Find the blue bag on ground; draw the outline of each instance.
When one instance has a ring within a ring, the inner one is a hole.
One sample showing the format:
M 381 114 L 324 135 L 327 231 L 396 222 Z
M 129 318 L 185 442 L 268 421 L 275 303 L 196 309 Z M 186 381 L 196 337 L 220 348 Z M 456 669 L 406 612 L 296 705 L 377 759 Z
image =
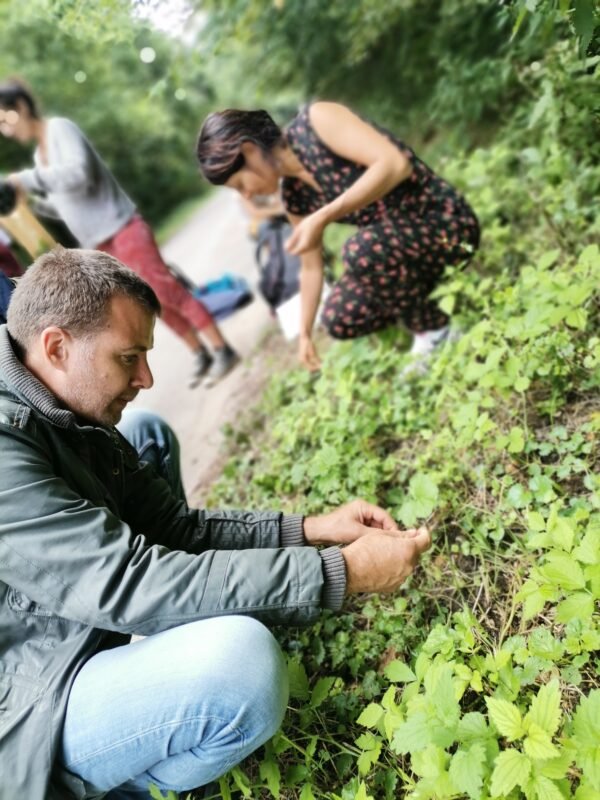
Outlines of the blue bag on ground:
M 194 296 L 200 300 L 216 321 L 227 317 L 237 310 L 249 304 L 254 298 L 246 280 L 238 276 L 226 274 L 220 278 L 198 287 L 193 290 Z
M 222 320 L 250 303 L 253 299 L 253 295 L 248 283 L 244 278 L 227 273 L 200 286 L 196 286 L 178 267 L 172 264 L 167 264 L 168 269 L 175 278 L 191 292 L 193 296 L 203 304 L 215 320 Z

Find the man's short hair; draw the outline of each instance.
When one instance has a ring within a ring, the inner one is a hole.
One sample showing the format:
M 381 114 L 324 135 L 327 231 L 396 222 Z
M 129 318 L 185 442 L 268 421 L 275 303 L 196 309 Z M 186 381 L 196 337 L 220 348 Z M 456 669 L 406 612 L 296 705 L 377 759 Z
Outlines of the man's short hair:
M 19 280 L 10 302 L 7 317 L 7 327 L 12 338 L 24 353 L 35 338 L 47 327 L 56 326 L 67 330 L 75 336 L 84 337 L 95 334 L 105 326 L 108 316 L 110 300 L 117 295 L 129 297 L 153 315 L 160 315 L 161 306 L 152 288 L 136 274 L 111 255 L 100 251 L 59 247 L 39 257 Z

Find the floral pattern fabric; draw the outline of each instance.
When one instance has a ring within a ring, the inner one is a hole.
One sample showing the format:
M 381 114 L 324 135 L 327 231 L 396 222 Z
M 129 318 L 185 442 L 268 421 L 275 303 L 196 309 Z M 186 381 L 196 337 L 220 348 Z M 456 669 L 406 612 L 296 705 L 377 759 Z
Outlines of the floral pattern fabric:
M 382 198 L 338 220 L 356 225 L 359 229 L 345 244 L 343 251 L 344 273 L 334 286 L 324 307 L 322 321 L 331 335 L 337 338 L 355 338 L 401 321 L 412 333 L 438 329 L 447 324 L 448 318 L 428 296 L 442 278 L 446 266 L 461 264 L 470 258 L 479 244 L 479 228 L 476 216 L 464 198 L 449 184 L 430 169 L 408 146 L 381 127 L 373 125 L 404 153 L 414 167 L 411 175 Z M 322 142 L 311 126 L 307 105 L 286 128 L 287 143 L 320 187 L 319 191 L 297 178 L 285 177 L 282 184 L 283 201 L 288 213 L 306 217 L 333 200 L 350 187 L 366 171 L 364 166 L 339 156 Z

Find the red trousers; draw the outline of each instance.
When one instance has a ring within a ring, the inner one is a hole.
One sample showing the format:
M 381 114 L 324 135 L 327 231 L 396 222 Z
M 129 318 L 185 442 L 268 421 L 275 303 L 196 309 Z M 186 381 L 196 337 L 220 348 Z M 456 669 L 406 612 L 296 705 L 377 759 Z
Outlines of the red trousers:
M 23 270 L 11 251 L 8 247 L 0 243 L 0 270 L 8 277 L 18 277 L 23 274 Z
M 162 319 L 174 332 L 183 337 L 191 330 L 201 330 L 213 322 L 213 318 L 201 302 L 194 297 L 169 271 L 160 253 L 151 229 L 139 215 L 136 215 L 110 239 L 98 245 L 97 249 L 109 253 L 135 272 L 152 287 L 162 306 Z

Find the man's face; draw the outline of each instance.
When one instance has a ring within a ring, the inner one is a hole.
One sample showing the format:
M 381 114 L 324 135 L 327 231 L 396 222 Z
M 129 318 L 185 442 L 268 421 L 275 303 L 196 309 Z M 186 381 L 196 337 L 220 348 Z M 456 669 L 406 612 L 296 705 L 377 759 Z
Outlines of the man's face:
M 94 423 L 109 426 L 117 424 L 126 405 L 135 398 L 140 389 L 150 388 L 153 383 L 153 377 L 147 362 L 147 351 L 153 347 L 154 316 L 135 301 L 125 296 L 114 296 L 110 302 L 108 319 L 105 327 L 89 339 L 71 338 L 69 344 L 69 354 L 62 394 L 63 401 L 76 415 Z

